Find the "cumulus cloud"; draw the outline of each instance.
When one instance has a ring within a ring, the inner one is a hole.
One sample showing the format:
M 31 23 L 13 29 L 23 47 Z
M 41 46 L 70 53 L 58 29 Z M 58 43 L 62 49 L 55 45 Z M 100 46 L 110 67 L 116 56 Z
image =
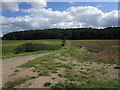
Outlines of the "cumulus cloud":
M 38 8 L 39 9 L 34 8 L 23 10 L 22 11 L 27 13 L 31 13 L 31 15 L 20 17 L 11 18 L 7 18 L 3 16 L 0 17 L 2 19 L 3 33 L 6 33 L 12 31 L 25 30 L 36 29 L 53 28 L 77 28 L 92 27 L 97 28 L 102 27 L 106 27 L 117 26 L 118 22 L 118 11 L 116 10 L 109 12 L 105 13 L 103 12 L 99 9 L 95 7 L 90 6 L 87 6 L 83 7 L 71 7 L 64 11 L 53 11 L 52 9 Z
M 0 3 L 0 5 L 3 5 L 0 7 L 0 11 L 5 10 L 18 11 L 20 10 L 19 5 L 20 4 L 23 2 L 24 2 L 28 3 L 32 5 L 32 8 L 37 8 L 35 9 L 46 7 L 47 3 L 45 0 L 37 0 L 31 1 L 33 0 L 26 0 L 28 1 L 24 0 L 3 0 L 5 1 L 2 0 Z
M 0 8 L 0 10 L 8 10 L 15 11 L 19 11 L 19 8 L 17 3 L 15 2 L 0 2 L 0 5 L 2 5 Z
M 104 27 L 117 26 L 118 26 L 118 11 L 116 10 L 109 12 L 102 15 L 102 16 L 99 20 L 99 24 Z
M 47 6 L 47 2 L 44 0 L 42 0 L 38 2 L 31 2 L 29 3 L 33 6 L 32 7 L 37 9 L 38 8 L 42 8 Z

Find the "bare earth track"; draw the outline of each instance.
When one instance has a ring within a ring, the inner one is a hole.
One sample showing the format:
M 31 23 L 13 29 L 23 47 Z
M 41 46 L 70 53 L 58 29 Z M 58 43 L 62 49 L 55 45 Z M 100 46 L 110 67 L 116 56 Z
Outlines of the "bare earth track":
M 55 53 L 57 52 L 51 52 L 47 53 L 39 54 L 26 56 L 22 56 L 11 58 L 3 59 L 2 62 L 2 77 L 3 81 L 2 79 L 2 84 L 7 83 L 5 82 L 9 81 L 9 76 L 13 73 L 17 66 L 19 66 L 27 62 L 42 56 Z

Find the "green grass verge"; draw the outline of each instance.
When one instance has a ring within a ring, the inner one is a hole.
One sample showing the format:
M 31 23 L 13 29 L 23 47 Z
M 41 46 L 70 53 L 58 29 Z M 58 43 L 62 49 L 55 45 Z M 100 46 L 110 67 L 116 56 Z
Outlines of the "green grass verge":
M 30 55 L 39 54 L 51 52 L 55 52 L 59 50 L 51 50 L 49 51 L 45 50 L 47 51 L 43 51 L 31 52 L 24 53 L 16 54 L 6 55 L 0 56 L 4 59 L 5 58 L 9 58 L 19 56 L 23 56 Z
M 53 73 L 58 71 L 56 70 L 64 65 L 62 64 L 54 61 L 52 60 L 60 58 L 57 56 L 54 55 L 56 54 L 49 54 L 51 55 L 46 55 L 41 57 L 28 62 L 20 66 L 21 67 L 25 68 L 29 68 L 34 67 L 34 69 L 35 67 L 34 72 L 36 72 L 40 75 L 38 76 L 49 76 L 49 73 Z
M 74 46 L 71 46 L 67 51 L 63 52 L 62 53 L 63 56 L 66 52 L 67 53 L 74 58 L 79 60 L 79 62 L 92 62 L 103 63 L 108 64 L 106 63 L 113 64 L 118 64 L 118 61 L 116 60 L 105 60 L 101 59 L 99 60 L 95 60 L 91 58 L 91 55 L 93 55 L 93 53 L 99 53 L 96 51 L 92 51 L 88 49 L 80 49 Z
M 119 81 L 114 79 L 112 80 L 110 80 L 106 82 L 102 83 L 101 83 L 96 80 L 87 80 L 83 83 L 78 84 L 74 82 L 64 82 L 66 83 L 59 82 L 53 86 L 52 87 L 53 90 L 57 90 L 55 89 L 60 90 L 58 89 L 62 88 L 62 90 L 64 90 L 72 88 L 76 90 L 77 89 L 81 89 L 79 88 L 83 89 L 87 90 L 85 89 L 90 90 L 88 89 L 93 90 L 97 90 L 101 88 L 101 90 L 105 89 L 106 90 L 105 88 L 112 88 L 109 90 L 118 90 L 118 84 L 115 83 Z
M 3 90 L 10 89 L 14 88 L 14 87 L 24 83 L 28 80 L 30 79 L 30 77 L 26 77 L 26 78 L 16 81 L 11 81 L 13 82 L 8 81 L 7 84 L 6 82 L 3 88 Z
M 47 45 L 51 47 L 50 48 L 53 46 L 53 48 L 57 48 L 55 47 L 54 46 L 57 46 L 62 45 L 62 40 L 2 40 L 2 44 L 1 42 L 0 45 L 2 48 L 2 55 L 0 55 L 0 58 L 8 58 L 18 56 L 30 55 L 34 54 L 43 53 L 41 52 L 45 53 L 50 51 L 48 50 L 49 51 L 40 51 L 42 50 L 35 52 L 26 52 L 28 53 L 24 52 L 26 53 L 15 54 L 15 51 L 14 51 L 18 46 L 23 44 L 26 43 L 32 42 L 33 44 L 37 43 L 35 44 L 45 44 L 47 47 Z M 51 51 L 55 50 L 53 49 L 54 50 L 50 50 Z

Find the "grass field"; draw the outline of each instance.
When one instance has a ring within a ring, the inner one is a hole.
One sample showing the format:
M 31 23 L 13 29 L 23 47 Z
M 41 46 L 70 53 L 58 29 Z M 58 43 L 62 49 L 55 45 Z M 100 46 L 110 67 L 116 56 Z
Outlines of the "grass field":
M 26 53 L 16 54 L 14 53 L 14 49 L 15 49 L 20 45 L 24 44 L 25 43 L 29 43 L 30 42 L 39 44 L 52 45 L 50 46 L 55 45 L 53 46 L 57 45 L 61 45 L 62 43 L 62 41 L 60 40 L 3 40 L 1 45 L 0 46 L 2 46 L 2 57 L 4 58 L 16 56 L 23 55 L 28 55 L 35 54 L 43 52 L 48 52 L 46 51 L 33 52 L 31 53 L 32 52 Z
M 28 62 L 16 68 L 16 69 L 12 75 L 11 74 L 11 78 L 17 79 L 18 75 L 22 75 L 20 74 L 26 70 L 32 74 L 30 75 L 27 73 L 24 74 L 24 78 L 23 78 L 17 81 L 10 81 L 5 84 L 5 87 L 8 88 L 14 88 L 12 87 L 21 88 L 51 88 L 54 90 L 61 88 L 106 88 L 118 89 L 119 85 L 118 71 L 120 67 L 118 65 L 118 61 L 115 59 L 118 59 L 112 56 L 116 56 L 118 56 L 118 54 L 114 52 L 118 52 L 118 42 L 116 39 L 115 41 L 113 40 L 104 41 L 100 40 L 101 41 L 91 40 L 84 40 L 75 41 L 71 40 L 66 42 L 66 49 L 63 50 L 55 54 L 47 55 Z M 112 59 L 108 58 L 108 56 L 110 56 L 112 57 Z M 115 55 L 111 56 L 110 53 L 114 54 Z M 79 46 L 83 46 L 82 48 Z M 95 56 L 97 57 L 92 57 Z M 103 58 L 98 58 L 101 57 Z

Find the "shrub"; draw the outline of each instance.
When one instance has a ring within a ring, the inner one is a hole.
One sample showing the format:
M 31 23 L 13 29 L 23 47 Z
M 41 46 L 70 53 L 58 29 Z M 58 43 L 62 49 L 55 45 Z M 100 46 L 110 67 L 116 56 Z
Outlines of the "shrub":
M 62 46 L 65 46 L 65 42 L 67 41 L 63 40 L 62 42 Z
M 50 86 L 52 84 L 49 82 L 47 82 L 43 85 L 46 87 Z
M 24 52 L 33 52 L 34 50 L 34 45 L 31 43 L 27 43 L 23 44 L 19 46 L 13 51 L 15 51 L 15 55 L 16 54 Z
M 115 69 L 120 69 L 119 65 L 118 67 L 117 65 L 116 67 L 113 68 Z
M 34 43 L 28 42 L 30 43 L 26 43 L 19 46 L 15 49 L 14 48 L 14 53 L 17 54 L 25 52 L 31 52 L 45 50 L 56 50 L 61 48 L 61 45 L 52 45 L 39 43 Z
M 62 74 L 58 74 L 59 77 L 62 77 Z

